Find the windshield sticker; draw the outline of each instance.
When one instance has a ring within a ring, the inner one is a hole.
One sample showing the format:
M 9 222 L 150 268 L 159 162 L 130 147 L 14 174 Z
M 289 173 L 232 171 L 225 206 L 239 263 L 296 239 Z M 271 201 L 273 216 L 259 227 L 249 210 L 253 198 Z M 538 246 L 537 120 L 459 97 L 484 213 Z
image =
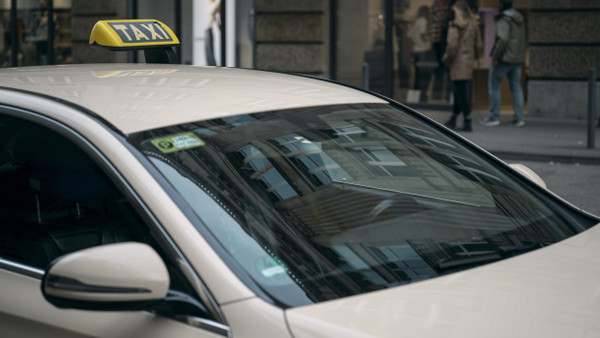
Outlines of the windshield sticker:
M 193 133 L 189 132 L 190 133 L 185 133 L 173 135 L 152 140 L 151 143 L 158 149 L 163 153 L 169 153 L 186 149 L 204 146 L 205 144 L 202 140 Z
M 263 277 L 271 279 L 278 279 L 282 278 L 287 275 L 287 270 L 285 266 L 281 261 L 274 259 L 270 257 L 261 257 L 255 261 L 255 267 L 261 274 Z

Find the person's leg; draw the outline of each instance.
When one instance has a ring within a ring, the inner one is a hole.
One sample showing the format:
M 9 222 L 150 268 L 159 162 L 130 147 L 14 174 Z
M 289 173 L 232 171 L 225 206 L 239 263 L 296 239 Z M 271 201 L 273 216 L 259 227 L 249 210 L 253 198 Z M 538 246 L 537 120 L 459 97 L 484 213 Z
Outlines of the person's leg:
M 420 78 L 419 69 L 419 61 L 421 61 L 420 58 L 420 53 L 416 52 L 414 54 L 413 52 L 414 70 L 414 83 L 412 88 L 415 89 L 419 89 L 419 76 Z
M 465 131 L 472 131 L 470 113 L 471 113 L 470 92 L 469 94 L 470 84 L 471 81 L 467 80 L 462 80 L 458 81 L 453 81 L 453 85 L 455 86 L 455 101 L 458 105 L 460 110 L 464 116 L 464 121 L 463 126 L 458 130 Z
M 488 87 L 490 98 L 490 111 L 489 116 L 490 120 L 498 120 L 499 118 L 500 107 L 501 97 L 501 83 L 504 76 L 502 65 L 492 65 L 489 74 Z
M 500 110 L 501 94 L 501 86 L 502 80 L 508 70 L 506 64 L 500 63 L 491 66 L 489 73 L 488 85 L 488 89 L 490 98 L 490 111 L 487 117 L 480 121 L 480 124 L 484 126 L 497 126 L 500 124 L 499 119 Z
M 444 89 L 444 83 L 446 75 L 445 67 L 441 60 L 445 50 L 445 43 L 433 43 L 433 48 L 435 60 L 438 65 L 434 71 L 434 81 L 432 91 L 432 97 L 435 101 L 441 99 Z
M 458 92 L 458 87 L 455 81 L 452 82 L 453 93 L 454 99 L 452 109 L 452 114 L 449 120 L 444 123 L 445 126 L 451 129 L 455 129 L 456 127 L 456 120 L 461 111 L 459 103 L 457 98 L 460 94 Z
M 521 64 L 513 64 L 508 72 L 507 72 L 509 83 L 510 88 L 513 95 L 513 99 L 514 113 L 513 122 L 518 122 L 523 120 L 524 97 L 523 92 L 521 85 Z
M 464 116 L 465 114 L 465 119 L 469 119 L 470 121 L 470 116 L 472 109 L 472 80 L 469 80 L 465 81 L 465 98 L 466 100 L 465 105 L 465 109 L 463 112 Z

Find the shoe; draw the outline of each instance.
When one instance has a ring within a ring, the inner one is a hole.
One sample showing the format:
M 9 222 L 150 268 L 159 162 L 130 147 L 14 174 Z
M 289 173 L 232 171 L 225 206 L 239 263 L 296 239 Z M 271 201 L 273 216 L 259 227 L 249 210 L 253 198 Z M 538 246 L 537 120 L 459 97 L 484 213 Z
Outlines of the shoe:
M 473 131 L 472 127 L 471 120 L 465 120 L 463 126 L 460 126 L 462 127 L 456 129 L 457 131 L 466 132 L 471 132 Z
M 525 124 L 524 120 L 521 120 L 517 121 L 512 121 L 511 125 L 512 124 L 515 127 L 523 127 Z
M 479 124 L 483 126 L 490 127 L 498 126 L 500 125 L 500 121 L 498 120 L 492 119 L 489 117 L 485 117 L 484 119 L 480 120 Z
M 456 121 L 457 115 L 452 115 L 450 119 L 444 123 L 445 126 L 451 129 L 455 129 L 456 127 Z

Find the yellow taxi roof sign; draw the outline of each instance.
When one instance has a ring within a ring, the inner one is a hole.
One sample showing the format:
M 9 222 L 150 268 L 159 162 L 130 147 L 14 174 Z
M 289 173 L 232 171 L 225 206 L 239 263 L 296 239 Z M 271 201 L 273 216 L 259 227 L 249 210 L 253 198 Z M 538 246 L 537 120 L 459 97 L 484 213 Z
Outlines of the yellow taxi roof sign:
M 157 48 L 161 48 L 178 45 L 179 41 L 177 37 L 169 27 L 160 21 L 152 19 L 134 19 L 130 20 L 101 20 L 96 23 L 93 28 L 90 37 L 89 44 L 93 46 L 99 46 L 114 50 L 127 50 Z

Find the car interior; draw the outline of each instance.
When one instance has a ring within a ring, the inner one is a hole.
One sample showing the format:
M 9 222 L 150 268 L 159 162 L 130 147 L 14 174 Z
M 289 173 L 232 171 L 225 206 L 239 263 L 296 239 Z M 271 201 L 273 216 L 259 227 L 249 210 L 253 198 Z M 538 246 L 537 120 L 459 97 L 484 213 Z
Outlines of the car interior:
M 130 205 L 100 169 L 77 147 L 55 132 L 26 122 L 2 119 L 0 123 L 0 226 L 0 256 L 23 264 L 43 269 L 56 258 L 62 255 L 82 249 L 99 245 L 134 240 L 147 242 L 148 231 L 143 231 L 142 222 L 131 209 Z
M 167 301 L 153 311 L 168 316 L 184 313 L 213 319 L 210 312 L 198 299 L 194 289 L 173 262 L 174 257 L 166 253 L 159 241 L 134 207 L 96 163 L 82 150 L 63 136 L 51 130 L 32 123 L 0 115 L 0 259 L 44 270 L 56 259 L 63 255 L 95 246 L 130 241 L 146 243 L 153 247 L 166 263 L 171 282 Z

